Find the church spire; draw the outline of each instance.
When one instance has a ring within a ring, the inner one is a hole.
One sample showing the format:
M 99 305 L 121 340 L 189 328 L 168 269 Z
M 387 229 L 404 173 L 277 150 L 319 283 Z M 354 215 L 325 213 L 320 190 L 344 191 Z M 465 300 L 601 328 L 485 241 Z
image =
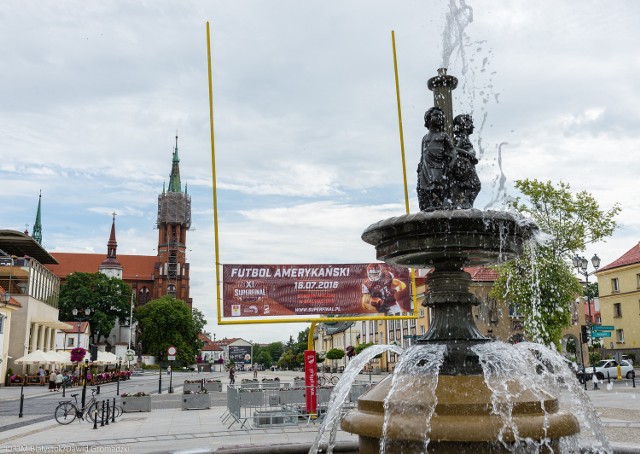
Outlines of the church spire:
M 33 228 L 32 237 L 38 244 L 42 244 L 42 236 L 41 213 L 41 191 L 40 191 L 38 204 L 36 218 Z
M 115 218 L 116 214 L 115 212 L 111 214 L 113 216 L 110 236 L 107 245 L 108 252 L 106 257 L 101 264 L 98 270 L 109 277 L 116 277 L 122 280 L 122 267 L 116 256 L 117 244 L 115 226 Z
M 182 192 L 181 189 L 180 173 L 179 168 L 178 143 L 178 135 L 176 135 L 176 144 L 174 150 L 172 164 L 172 169 L 171 171 L 168 192 L 173 192 L 178 193 Z

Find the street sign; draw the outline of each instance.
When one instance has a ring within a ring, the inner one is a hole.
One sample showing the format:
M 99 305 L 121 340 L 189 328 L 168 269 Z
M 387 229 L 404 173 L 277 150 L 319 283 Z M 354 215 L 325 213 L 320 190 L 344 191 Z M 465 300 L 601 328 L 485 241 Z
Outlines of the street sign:
M 595 331 L 592 333 L 592 337 L 595 338 L 600 338 L 611 337 L 611 332 L 603 332 Z
M 177 350 L 175 346 L 169 346 L 167 349 L 167 354 L 170 356 L 175 356 L 177 352 Z
M 610 325 L 592 325 L 592 330 L 595 331 L 611 331 L 615 330 L 615 327 Z

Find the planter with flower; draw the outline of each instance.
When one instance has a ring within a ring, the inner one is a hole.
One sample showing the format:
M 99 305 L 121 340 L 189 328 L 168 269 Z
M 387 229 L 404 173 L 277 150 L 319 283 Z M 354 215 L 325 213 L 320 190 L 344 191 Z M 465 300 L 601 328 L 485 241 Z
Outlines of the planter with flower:
M 210 380 L 205 380 L 203 384 L 203 389 L 209 392 L 222 392 L 222 384 L 221 380 L 215 379 L 208 379 Z
M 184 383 L 183 388 L 183 392 L 198 392 L 202 390 L 203 388 L 202 384 L 202 380 L 185 380 Z
M 304 377 L 300 377 L 296 376 L 295 378 L 294 376 L 294 387 L 302 387 L 306 386 L 306 382 Z
M 121 394 L 121 404 L 124 412 L 151 412 L 151 397 L 148 393 L 142 392 L 138 392 L 136 393 L 125 393 Z
M 182 398 L 182 410 L 188 410 L 207 409 L 211 407 L 211 399 L 210 395 L 205 389 L 200 391 L 184 391 Z

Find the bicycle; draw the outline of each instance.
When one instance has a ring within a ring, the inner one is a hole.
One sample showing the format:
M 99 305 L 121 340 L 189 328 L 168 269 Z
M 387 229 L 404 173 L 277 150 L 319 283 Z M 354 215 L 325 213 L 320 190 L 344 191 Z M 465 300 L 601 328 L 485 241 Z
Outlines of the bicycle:
M 64 425 L 69 424 L 77 418 L 84 420 L 85 414 L 90 422 L 94 422 L 94 418 L 98 411 L 98 402 L 95 396 L 96 389 L 91 389 L 92 395 L 88 402 L 81 408 L 78 405 L 77 397 L 80 393 L 70 394 L 74 399 L 74 403 L 70 400 L 66 401 L 61 401 L 54 411 L 54 416 L 57 422 Z
M 319 386 L 323 386 L 331 384 L 332 385 L 336 385 L 338 382 L 340 378 L 339 376 L 329 373 L 328 376 L 324 371 L 318 378 L 318 384 Z

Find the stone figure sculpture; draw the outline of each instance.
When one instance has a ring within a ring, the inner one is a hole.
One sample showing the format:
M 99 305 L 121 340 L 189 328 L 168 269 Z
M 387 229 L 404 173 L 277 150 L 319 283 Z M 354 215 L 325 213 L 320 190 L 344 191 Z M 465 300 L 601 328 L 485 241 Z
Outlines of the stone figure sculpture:
M 422 154 L 420 163 L 417 170 L 418 176 L 417 189 L 420 211 L 430 211 L 451 208 L 451 197 L 448 180 L 452 165 L 456 160 L 456 150 L 450 137 L 444 130 L 444 113 L 439 107 L 432 107 L 425 114 L 425 126 L 429 131 L 422 140 Z
M 469 115 L 463 114 L 455 117 L 453 121 L 453 129 L 455 146 L 457 153 L 457 158 L 451 170 L 450 184 L 452 204 L 454 208 L 468 209 L 473 208 L 473 204 L 481 188 L 481 183 L 477 174 L 475 167 L 478 162 L 475 151 L 469 137 L 474 132 L 473 118 Z

